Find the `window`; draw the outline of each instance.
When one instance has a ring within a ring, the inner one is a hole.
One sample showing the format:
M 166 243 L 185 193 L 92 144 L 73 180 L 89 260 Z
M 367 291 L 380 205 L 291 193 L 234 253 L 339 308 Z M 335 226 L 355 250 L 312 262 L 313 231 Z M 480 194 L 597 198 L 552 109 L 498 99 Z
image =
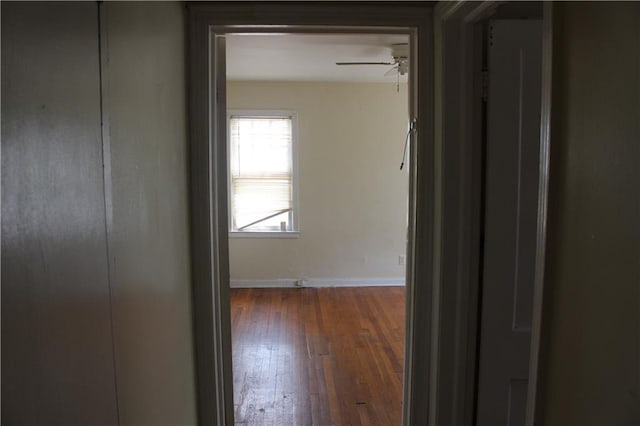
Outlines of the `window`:
M 288 112 L 230 112 L 229 117 L 229 157 L 230 229 L 233 235 L 264 233 L 271 235 L 293 233 L 297 232 L 294 172 L 294 144 L 295 114 Z

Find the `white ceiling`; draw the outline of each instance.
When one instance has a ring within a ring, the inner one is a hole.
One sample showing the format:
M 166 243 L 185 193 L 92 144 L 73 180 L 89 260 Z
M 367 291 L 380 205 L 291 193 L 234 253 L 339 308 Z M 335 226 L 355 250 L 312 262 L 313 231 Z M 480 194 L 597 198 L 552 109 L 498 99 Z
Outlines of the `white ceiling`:
M 383 82 L 396 83 L 397 75 L 383 76 L 392 66 L 377 65 L 337 66 L 336 62 L 366 61 L 371 62 L 391 62 L 391 44 L 408 43 L 408 36 L 399 34 L 260 34 L 232 34 L 227 36 L 227 80 L 284 81 L 338 81 L 361 82 Z M 400 82 L 407 82 L 407 76 L 400 76 Z

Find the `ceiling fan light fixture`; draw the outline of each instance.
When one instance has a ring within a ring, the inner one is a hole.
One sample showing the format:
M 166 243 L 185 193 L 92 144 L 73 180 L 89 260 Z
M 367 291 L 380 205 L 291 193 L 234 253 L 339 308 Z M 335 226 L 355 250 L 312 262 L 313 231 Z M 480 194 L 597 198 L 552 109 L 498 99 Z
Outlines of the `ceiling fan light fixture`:
M 336 62 L 336 65 L 394 65 L 385 75 L 386 76 L 396 74 L 403 76 L 407 74 L 409 69 L 409 43 L 400 43 L 391 45 L 391 54 L 393 61 L 391 62 Z

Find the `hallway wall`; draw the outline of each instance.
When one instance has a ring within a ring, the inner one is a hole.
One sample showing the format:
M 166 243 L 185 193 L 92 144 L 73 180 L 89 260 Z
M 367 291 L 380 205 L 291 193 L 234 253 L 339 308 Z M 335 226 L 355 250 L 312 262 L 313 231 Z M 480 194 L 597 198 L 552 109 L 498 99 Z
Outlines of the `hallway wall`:
M 545 283 L 546 301 L 543 332 L 547 349 L 543 356 L 541 425 L 631 425 L 640 423 L 640 221 L 640 84 L 640 4 L 636 3 L 558 3 L 554 8 L 554 59 L 548 247 L 547 267 Z
M 184 4 L 175 2 L 102 2 L 107 51 L 100 51 L 98 2 L 2 2 L 2 297 L 2 424 L 81 424 L 126 425 L 196 424 L 195 381 L 192 335 L 188 203 Z M 101 123 L 110 134 L 103 139 Z M 106 66 L 100 69 L 101 52 Z
M 2 424 L 116 424 L 118 420 L 112 338 L 102 165 L 97 3 L 23 3 L 1 2 L 2 20 L 2 273 Z
M 114 292 L 115 353 L 118 365 L 118 389 L 122 424 L 195 424 L 195 378 L 192 333 L 187 169 L 186 52 L 184 5 L 177 2 L 104 2 L 109 59 L 107 66 L 108 101 L 107 112 L 109 116 L 113 223 L 111 235 L 112 284 Z

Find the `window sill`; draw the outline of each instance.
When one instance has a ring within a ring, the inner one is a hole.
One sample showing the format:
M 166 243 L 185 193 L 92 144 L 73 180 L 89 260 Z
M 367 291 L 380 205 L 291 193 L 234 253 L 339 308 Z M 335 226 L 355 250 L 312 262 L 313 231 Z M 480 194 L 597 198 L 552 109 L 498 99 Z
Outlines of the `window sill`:
M 279 238 L 298 239 L 300 234 L 299 231 L 288 231 L 284 232 L 280 231 L 268 232 L 255 232 L 233 231 L 229 231 L 229 238 Z

